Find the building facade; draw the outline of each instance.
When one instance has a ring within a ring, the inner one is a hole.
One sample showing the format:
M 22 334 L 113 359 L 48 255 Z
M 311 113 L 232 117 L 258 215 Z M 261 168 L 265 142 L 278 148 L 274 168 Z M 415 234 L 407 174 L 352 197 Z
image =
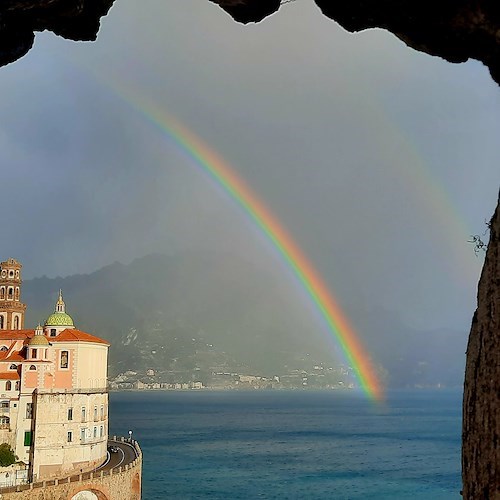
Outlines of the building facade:
M 43 326 L 39 324 L 35 329 L 24 329 L 24 317 L 26 306 L 21 301 L 21 264 L 12 258 L 0 263 L 0 442 L 8 442 L 19 459 L 29 465 L 28 474 L 30 481 L 35 481 L 65 476 L 75 472 L 90 470 L 105 461 L 107 454 L 108 422 L 107 361 L 109 344 L 104 340 L 77 329 L 67 310 L 60 290 L 53 314 L 49 315 Z

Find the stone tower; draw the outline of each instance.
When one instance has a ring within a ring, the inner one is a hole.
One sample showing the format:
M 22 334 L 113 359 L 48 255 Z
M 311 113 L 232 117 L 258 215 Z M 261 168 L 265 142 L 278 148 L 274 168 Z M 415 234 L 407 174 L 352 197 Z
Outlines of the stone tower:
M 21 271 L 22 265 L 14 259 L 11 258 L 0 263 L 0 330 L 20 330 L 24 328 L 24 314 L 27 306 L 20 301 L 21 293 Z

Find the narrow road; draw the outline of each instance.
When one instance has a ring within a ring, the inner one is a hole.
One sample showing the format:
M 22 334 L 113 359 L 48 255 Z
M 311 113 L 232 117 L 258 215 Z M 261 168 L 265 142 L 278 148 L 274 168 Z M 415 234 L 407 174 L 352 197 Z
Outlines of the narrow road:
M 107 459 L 102 465 L 94 470 L 98 472 L 104 469 L 104 471 L 119 467 L 123 467 L 128 464 L 132 463 L 137 457 L 137 453 L 133 445 L 126 442 L 110 440 L 108 440 L 108 446 Z M 111 452 L 109 448 L 114 447 L 119 451 L 115 452 Z

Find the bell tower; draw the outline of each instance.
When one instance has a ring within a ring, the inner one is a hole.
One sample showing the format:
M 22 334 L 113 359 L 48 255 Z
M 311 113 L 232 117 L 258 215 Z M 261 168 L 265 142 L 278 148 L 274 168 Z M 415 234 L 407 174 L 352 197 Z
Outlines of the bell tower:
M 21 291 L 21 271 L 22 265 L 12 257 L 7 260 L 0 263 L 0 330 L 20 330 L 24 328 L 24 314 L 27 306 L 20 301 Z

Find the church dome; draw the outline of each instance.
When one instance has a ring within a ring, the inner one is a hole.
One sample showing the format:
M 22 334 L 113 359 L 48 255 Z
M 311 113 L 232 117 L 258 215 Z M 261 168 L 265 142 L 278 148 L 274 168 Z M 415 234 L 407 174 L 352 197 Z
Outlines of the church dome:
M 45 322 L 44 327 L 56 326 L 74 326 L 73 319 L 67 313 L 63 312 L 54 312 L 49 316 Z
M 74 323 L 72 318 L 66 313 L 65 308 L 65 303 L 62 296 L 62 292 L 60 289 L 54 312 L 49 316 L 45 322 L 44 327 L 74 327 Z
M 49 342 L 47 338 L 43 335 L 34 335 L 30 340 L 28 344 L 30 346 L 34 346 L 38 345 L 39 346 L 45 346 L 49 345 Z

